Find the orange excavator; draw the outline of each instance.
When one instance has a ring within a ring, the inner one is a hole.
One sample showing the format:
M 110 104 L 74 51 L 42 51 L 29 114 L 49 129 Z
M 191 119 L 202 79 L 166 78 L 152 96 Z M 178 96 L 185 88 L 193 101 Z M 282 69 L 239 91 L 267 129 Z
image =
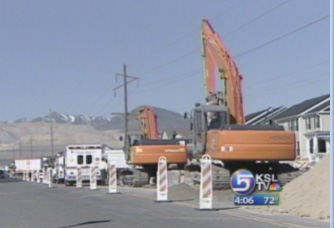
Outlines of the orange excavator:
M 295 160 L 295 134 L 291 131 L 285 131 L 281 126 L 275 125 L 251 126 L 245 124 L 243 104 L 243 96 L 241 84 L 242 78 L 234 60 L 219 36 L 213 29 L 208 20 L 204 18 L 201 29 L 202 41 L 202 54 L 204 65 L 204 78 L 207 96 L 205 105 L 196 104 L 192 114 L 192 122 L 191 127 L 193 147 L 193 155 L 198 158 L 205 154 L 210 155 L 213 160 L 221 161 L 223 165 L 219 167 L 214 165 L 213 172 L 213 184 L 215 189 L 229 188 L 229 180 L 231 173 L 241 168 L 249 169 L 254 173 L 271 173 L 277 175 L 281 182 L 287 182 L 292 171 L 288 165 L 282 164 L 279 161 L 286 161 Z M 216 84 L 221 79 L 223 89 L 219 91 Z M 215 77 L 217 72 L 219 75 L 219 80 Z
M 124 183 L 135 186 L 140 186 L 146 184 L 148 184 L 151 178 L 156 176 L 157 166 L 158 160 L 160 156 L 166 157 L 168 164 L 175 164 L 182 169 L 187 162 L 187 149 L 182 140 L 173 139 L 169 140 L 160 138 L 159 135 L 156 115 L 153 108 L 148 106 L 137 109 L 137 118 L 140 122 L 142 131 L 141 139 L 136 139 L 131 142 L 130 149 L 126 153 L 127 163 L 134 166 L 140 166 L 142 169 L 134 169 L 131 175 L 126 177 Z

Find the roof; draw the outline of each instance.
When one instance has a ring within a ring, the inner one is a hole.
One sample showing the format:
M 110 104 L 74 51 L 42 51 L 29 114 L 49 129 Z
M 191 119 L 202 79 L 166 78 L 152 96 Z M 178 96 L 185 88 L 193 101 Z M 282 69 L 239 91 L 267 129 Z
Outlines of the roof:
M 282 107 L 272 108 L 270 107 L 264 110 L 254 113 L 250 114 L 246 116 L 246 124 L 252 125 L 261 124 L 269 124 L 270 120 L 271 120 L 276 116 L 287 109 L 286 107 L 280 106 Z
M 248 114 L 245 118 L 246 122 L 250 120 L 259 115 L 268 110 L 269 109 L 265 109 L 254 113 Z
M 315 107 L 315 108 L 312 109 L 308 111 L 310 112 L 314 112 L 323 111 L 323 109 L 325 109 L 330 106 L 330 100 L 327 101 L 320 105 Z
M 289 108 L 275 117 L 273 119 L 277 120 L 298 115 L 309 109 L 330 97 L 330 95 L 328 94 L 326 95 L 325 95 L 314 98 L 307 100 L 304 101 Z M 315 108 L 309 111 L 311 111 L 316 109 L 316 107 L 313 107 Z M 321 106 L 320 104 L 319 107 Z

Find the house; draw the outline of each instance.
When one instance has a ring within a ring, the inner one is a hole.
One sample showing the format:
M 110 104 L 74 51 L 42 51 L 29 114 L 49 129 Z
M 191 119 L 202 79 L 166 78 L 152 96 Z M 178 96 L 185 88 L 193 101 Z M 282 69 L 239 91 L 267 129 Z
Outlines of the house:
M 246 124 L 254 125 L 265 124 L 277 124 L 283 126 L 285 130 L 291 130 L 295 132 L 296 136 L 296 150 L 297 156 L 304 157 L 309 157 L 315 160 L 329 153 L 330 149 L 330 95 L 325 95 L 306 100 L 289 108 L 286 107 L 270 108 L 250 114 L 246 116 Z
M 295 131 L 296 135 L 296 147 L 297 156 L 304 157 L 311 157 L 312 159 L 316 159 L 330 153 L 330 95 L 324 95 L 312 99 L 306 100 L 287 109 L 274 117 L 273 121 L 278 124 L 283 126 L 287 130 Z
M 172 139 L 174 132 L 178 133 L 177 134 L 177 138 L 188 139 L 189 139 L 190 135 L 190 130 L 184 129 L 164 129 L 161 133 L 161 138 L 164 139 Z

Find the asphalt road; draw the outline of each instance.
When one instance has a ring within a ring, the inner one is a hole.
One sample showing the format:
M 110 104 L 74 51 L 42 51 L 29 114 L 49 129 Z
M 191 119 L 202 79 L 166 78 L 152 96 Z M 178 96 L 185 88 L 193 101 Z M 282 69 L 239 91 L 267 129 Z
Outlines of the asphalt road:
M 264 215 L 230 207 L 222 207 L 217 211 L 202 211 L 196 210 L 197 207 L 196 202 L 191 199 L 179 200 L 169 203 L 156 203 L 155 198 L 154 189 L 126 188 L 128 187 L 119 188 L 120 194 L 108 195 L 106 186 L 95 191 L 92 191 L 87 188 L 81 189 L 59 185 L 49 190 L 46 185 L 29 182 L 23 182 L 6 178 L 0 180 L 0 228 L 68 228 L 72 227 L 87 228 L 93 227 L 96 228 L 108 227 L 141 228 L 172 228 L 176 227 L 189 228 L 204 227 L 235 228 L 243 227 L 252 228 L 276 228 L 280 227 L 303 228 L 329 227 L 329 223 L 325 222 L 292 216 L 274 215 Z

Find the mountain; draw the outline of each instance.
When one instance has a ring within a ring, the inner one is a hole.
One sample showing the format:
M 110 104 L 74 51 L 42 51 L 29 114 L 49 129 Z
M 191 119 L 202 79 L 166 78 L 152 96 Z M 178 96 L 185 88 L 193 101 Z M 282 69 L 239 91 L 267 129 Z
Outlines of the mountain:
M 101 116 L 96 117 L 92 117 L 81 115 L 75 115 L 61 114 L 53 111 L 51 114 L 33 119 L 22 118 L 10 123 L 5 121 L 0 123 L 0 159 L 12 159 L 16 154 L 16 157 L 30 157 L 32 153 L 34 156 L 51 155 L 51 141 L 50 120 L 52 120 L 53 126 L 53 136 L 54 152 L 63 151 L 68 144 L 106 144 L 115 148 L 122 148 L 123 142 L 119 141 L 119 136 L 123 134 L 124 130 L 124 116 L 115 116 L 110 118 Z M 182 115 L 172 111 L 161 108 L 154 107 L 157 117 L 159 131 L 169 130 L 178 130 L 189 131 L 189 120 L 185 120 Z M 136 118 L 136 112 L 141 106 L 130 112 L 128 125 L 130 133 L 141 134 L 141 129 L 140 123 Z
M 22 118 L 14 121 L 14 123 L 50 123 L 50 118 L 54 124 L 55 123 L 79 125 L 89 125 L 93 127 L 97 130 L 124 130 L 124 116 L 105 117 L 103 116 L 93 117 L 81 115 L 75 115 L 61 114 L 57 112 L 52 112 L 51 114 L 41 117 L 37 117 L 29 121 L 27 118 Z M 183 116 L 178 113 L 166 109 L 155 107 L 153 107 L 156 113 L 159 131 L 163 131 L 165 129 L 176 129 L 180 128 L 185 129 L 189 129 L 189 121 L 184 119 Z M 144 106 L 139 106 L 130 112 L 129 118 L 129 130 L 136 131 L 140 131 L 140 124 L 136 117 L 136 110 Z

